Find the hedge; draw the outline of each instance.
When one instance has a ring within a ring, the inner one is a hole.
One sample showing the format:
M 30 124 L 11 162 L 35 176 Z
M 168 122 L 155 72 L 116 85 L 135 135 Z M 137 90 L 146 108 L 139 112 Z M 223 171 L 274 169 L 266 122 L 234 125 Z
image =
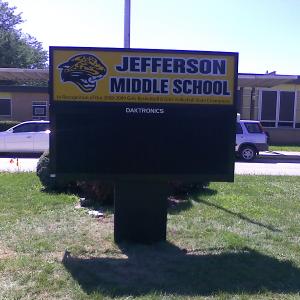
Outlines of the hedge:
M 20 123 L 20 121 L 8 120 L 1 120 L 0 123 L 0 131 L 5 131 L 10 128 Z

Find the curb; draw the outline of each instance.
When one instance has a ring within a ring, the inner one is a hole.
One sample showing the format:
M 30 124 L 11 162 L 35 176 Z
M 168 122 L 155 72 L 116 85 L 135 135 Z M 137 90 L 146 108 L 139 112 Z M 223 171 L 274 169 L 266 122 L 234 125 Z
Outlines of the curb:
M 282 153 L 282 152 L 271 151 L 267 151 L 265 152 L 260 152 L 258 157 L 263 158 L 274 159 L 283 160 L 300 161 L 300 153 L 296 152 L 286 152 Z

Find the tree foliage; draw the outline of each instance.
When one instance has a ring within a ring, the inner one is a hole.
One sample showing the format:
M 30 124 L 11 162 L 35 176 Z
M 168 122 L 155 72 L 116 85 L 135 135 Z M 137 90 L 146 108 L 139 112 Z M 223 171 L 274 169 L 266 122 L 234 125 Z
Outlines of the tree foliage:
M 42 44 L 29 34 L 24 33 L 16 27 L 24 22 L 22 18 L 21 13 L 17 14 L 15 12 L 16 7 L 10 7 L 7 1 L 0 0 L 0 67 L 5 68 L 47 68 L 47 63 L 48 55 L 47 51 L 43 50 Z

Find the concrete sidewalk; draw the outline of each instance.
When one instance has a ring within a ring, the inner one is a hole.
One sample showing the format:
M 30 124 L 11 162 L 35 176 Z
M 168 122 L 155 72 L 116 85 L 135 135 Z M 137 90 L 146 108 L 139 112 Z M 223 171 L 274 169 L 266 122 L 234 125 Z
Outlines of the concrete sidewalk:
M 38 158 L 0 158 L 0 172 L 35 172 L 38 160 Z

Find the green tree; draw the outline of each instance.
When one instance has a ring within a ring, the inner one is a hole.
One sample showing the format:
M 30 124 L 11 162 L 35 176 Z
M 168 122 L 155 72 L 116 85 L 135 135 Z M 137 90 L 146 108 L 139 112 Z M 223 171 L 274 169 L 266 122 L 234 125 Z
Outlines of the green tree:
M 37 68 L 46 68 L 47 66 L 48 55 L 47 51 L 43 50 L 42 44 L 39 42 L 32 36 L 23 32 L 19 29 L 17 29 L 17 25 L 21 24 L 24 22 L 22 18 L 21 13 L 17 14 L 15 12 L 16 7 L 10 7 L 7 1 L 0 0 L 0 67 L 5 68 L 28 68 L 32 69 Z

